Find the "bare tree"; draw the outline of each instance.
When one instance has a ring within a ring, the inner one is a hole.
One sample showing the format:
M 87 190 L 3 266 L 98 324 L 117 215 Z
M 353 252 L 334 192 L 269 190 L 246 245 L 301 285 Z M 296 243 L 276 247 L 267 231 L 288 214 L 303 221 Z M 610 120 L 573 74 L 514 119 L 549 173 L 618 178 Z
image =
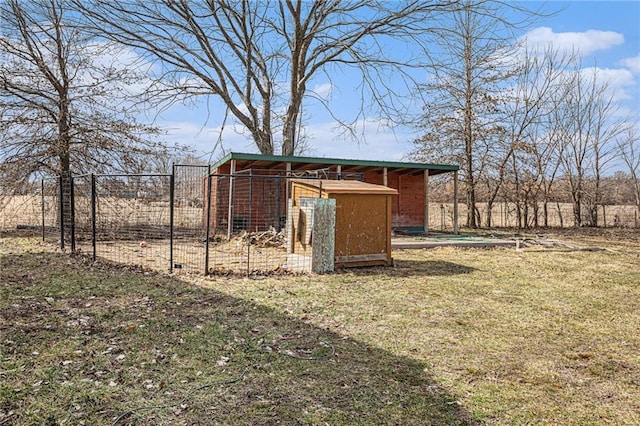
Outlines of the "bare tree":
M 557 106 L 564 111 L 561 123 L 565 140 L 562 159 L 563 171 L 569 183 L 574 216 L 575 226 L 584 226 L 583 214 L 586 213 L 587 225 L 597 226 L 598 220 L 597 208 L 601 205 L 603 196 L 602 179 L 604 173 L 616 155 L 616 141 L 625 130 L 626 122 L 624 118 L 619 112 L 619 106 L 615 101 L 615 96 L 609 89 L 609 82 L 600 80 L 596 67 L 590 70 L 582 70 L 578 66 L 568 84 L 569 90 L 562 104 Z
M 557 51 L 547 47 L 542 51 L 524 49 L 524 57 L 519 59 L 518 73 L 513 85 L 508 91 L 508 101 L 505 107 L 505 128 L 510 146 L 498 169 L 500 178 L 504 178 L 506 164 L 510 162 L 512 167 L 510 176 L 513 192 L 512 196 L 516 206 L 519 224 L 525 227 L 539 225 L 539 204 L 541 193 L 543 198 L 545 224 L 548 224 L 548 200 L 551 189 L 559 168 L 561 145 L 552 130 L 555 113 L 554 100 L 563 99 L 567 88 L 564 78 L 569 66 L 573 63 L 574 55 Z M 489 198 L 488 203 L 492 204 L 497 194 L 497 187 Z M 530 221 L 529 207 L 534 211 Z
M 619 151 L 629 173 L 630 180 L 633 187 L 633 192 L 636 209 L 636 217 L 640 217 L 640 139 L 634 129 L 630 128 L 619 141 L 618 144 Z
M 161 2 L 140 0 L 100 1 L 75 1 L 100 35 L 136 49 L 152 60 L 158 60 L 164 65 L 156 98 L 174 102 L 202 95 L 216 97 L 233 117 L 245 127 L 261 153 L 272 154 L 276 151 L 274 133 L 281 131 L 281 154 L 294 155 L 298 148 L 301 110 L 304 102 L 316 96 L 309 87 L 314 78 L 321 75 L 333 82 L 332 73 L 355 70 L 360 76 L 356 85 L 364 92 L 362 106 L 350 119 L 341 121 L 351 132 L 367 106 L 364 100 L 369 98 L 380 114 L 395 115 L 397 94 L 388 82 L 388 75 L 403 76 L 410 79 L 409 67 L 418 68 L 426 63 L 424 34 L 431 33 L 435 15 L 456 5 L 456 1 L 348 1 L 336 0 L 310 1 L 296 0 L 262 1 L 242 0 L 195 1 L 181 0 Z M 390 40 L 401 41 L 422 54 L 411 56 L 388 48 Z M 314 98 L 327 107 L 326 99 Z
M 501 183 L 501 178 L 496 176 L 492 164 L 503 164 L 510 156 L 510 149 L 505 137 L 502 117 L 506 100 L 504 91 L 507 81 L 515 75 L 514 61 L 510 57 L 513 52 L 513 30 L 526 23 L 528 18 L 538 16 L 538 12 L 530 11 L 514 3 L 485 0 L 463 0 L 459 10 L 453 13 L 447 26 L 441 29 L 441 35 L 437 42 L 440 50 L 432 81 L 424 87 L 428 100 L 422 125 L 426 131 L 424 136 L 415 141 L 417 147 L 412 157 L 417 158 L 429 154 L 434 147 L 444 144 L 451 157 L 446 159 L 456 161 L 462 165 L 462 178 L 465 185 L 468 210 L 467 224 L 471 227 L 478 227 L 480 219 L 476 205 L 478 185 L 483 180 L 489 185 Z M 505 16 L 506 9 L 525 18 L 522 22 L 509 21 Z
M 119 52 L 114 46 L 88 39 L 81 31 L 67 24 L 64 2 L 57 0 L 40 0 L 29 2 L 9 0 L 0 4 L 0 112 L 2 119 L 0 126 L 3 142 L 0 147 L 1 173 L 16 183 L 27 181 L 36 173 L 66 176 L 72 171 L 79 173 L 93 171 L 122 170 L 165 147 L 149 138 L 159 131 L 155 128 L 138 123 L 129 109 L 126 97 L 127 88 L 141 77 L 124 66 L 113 63 Z
M 120 52 L 114 45 L 89 39 L 76 27 L 67 24 L 68 11 L 64 0 L 38 0 L 27 2 L 8 0 L 0 3 L 0 135 L 0 182 L 16 191 L 29 186 L 37 175 L 51 175 L 60 177 L 63 213 L 58 220 L 66 224 L 70 223 L 72 173 L 124 171 L 145 163 L 148 158 L 169 148 L 151 138 L 159 131 L 155 128 L 138 123 L 134 118 L 127 97 L 127 87 L 139 81 L 140 76 L 131 69 L 114 63 Z

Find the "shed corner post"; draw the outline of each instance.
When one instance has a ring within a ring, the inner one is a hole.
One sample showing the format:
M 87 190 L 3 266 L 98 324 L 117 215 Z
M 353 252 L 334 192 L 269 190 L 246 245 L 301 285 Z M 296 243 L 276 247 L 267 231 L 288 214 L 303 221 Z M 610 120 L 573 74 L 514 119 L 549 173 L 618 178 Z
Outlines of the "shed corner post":
M 429 234 L 429 170 L 425 168 L 424 173 L 423 191 L 424 205 L 424 211 L 423 226 L 424 234 L 427 235 Z
M 388 187 L 388 171 L 387 167 L 383 167 L 383 186 Z
M 391 195 L 385 195 L 386 203 L 386 209 L 387 213 L 386 226 L 386 233 L 387 237 L 386 246 L 387 260 L 386 265 L 391 266 L 393 265 L 391 236 L 393 235 L 392 220 L 392 205 L 393 201 Z
M 455 235 L 459 235 L 458 212 L 458 170 L 454 171 L 454 198 L 453 202 L 454 206 L 453 223 L 453 230 Z
M 287 201 L 287 210 L 288 208 L 288 201 L 290 197 L 290 186 L 291 166 L 291 162 L 287 162 L 286 164 L 285 179 L 285 198 Z M 288 211 L 284 212 L 288 215 Z

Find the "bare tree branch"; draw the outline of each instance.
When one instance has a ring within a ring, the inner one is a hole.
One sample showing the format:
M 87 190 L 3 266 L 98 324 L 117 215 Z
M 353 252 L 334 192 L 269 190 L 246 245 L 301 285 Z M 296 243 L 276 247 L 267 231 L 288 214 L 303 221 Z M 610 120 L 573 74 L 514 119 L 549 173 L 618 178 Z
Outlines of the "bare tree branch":
M 358 1 L 324 0 L 311 2 L 299 0 L 257 1 L 246 0 L 238 1 L 225 0 L 198 2 L 184 0 L 148 2 L 144 0 L 90 1 L 74 0 L 93 30 L 102 37 L 124 44 L 163 64 L 163 69 L 154 94 L 157 100 L 164 102 L 179 102 L 194 96 L 208 95 L 218 98 L 234 118 L 248 129 L 260 152 L 271 154 L 275 151 L 275 128 L 281 131 L 281 154 L 294 155 L 297 142 L 296 130 L 300 123 L 299 117 L 304 102 L 314 99 L 309 94 L 309 85 L 316 77 L 331 76 L 332 71 L 355 70 L 359 75 L 366 95 L 370 95 L 378 114 L 397 119 L 399 106 L 395 101 L 399 95 L 390 85 L 379 85 L 392 74 L 413 84 L 411 68 L 418 69 L 429 64 L 427 36 L 431 35 L 439 14 L 457 7 L 458 1 Z M 400 42 L 414 51 L 408 54 L 390 49 L 391 41 Z M 340 120 L 347 126 L 353 125 L 365 112 L 355 111 L 353 120 Z

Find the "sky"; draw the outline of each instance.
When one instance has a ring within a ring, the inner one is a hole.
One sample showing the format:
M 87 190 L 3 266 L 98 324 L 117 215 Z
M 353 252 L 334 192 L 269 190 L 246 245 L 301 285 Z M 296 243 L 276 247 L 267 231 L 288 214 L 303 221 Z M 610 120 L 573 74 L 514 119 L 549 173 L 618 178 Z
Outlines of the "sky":
M 553 16 L 542 18 L 527 30 L 521 31 L 520 37 L 526 37 L 528 44 L 552 44 L 554 48 L 565 49 L 574 48 L 580 52 L 583 68 L 598 67 L 598 74 L 610 80 L 610 86 L 623 109 L 631 111 L 636 117 L 640 117 L 640 0 L 610 1 L 595 1 L 551 1 L 544 4 L 545 11 L 560 11 Z M 412 149 L 412 140 L 417 136 L 416 129 L 384 127 L 377 118 L 371 117 L 364 120 L 365 131 L 359 143 L 341 136 L 330 116 L 319 109 L 310 108 L 304 111 L 309 148 L 304 154 L 308 156 L 371 160 L 398 161 L 406 160 L 408 154 Z M 194 107 L 174 106 L 160 114 L 156 123 L 167 131 L 166 140 L 192 146 L 196 149 L 197 155 L 207 162 L 214 162 L 230 151 L 256 153 L 257 149 L 248 134 L 228 119 L 222 128 L 223 121 L 216 105 L 200 102 Z M 333 102 L 348 108 L 351 102 L 358 102 L 353 93 L 355 82 L 344 76 L 330 81 L 315 80 L 313 89 L 320 96 L 330 97 Z M 540 7 L 544 2 L 520 1 L 524 5 L 531 8 Z

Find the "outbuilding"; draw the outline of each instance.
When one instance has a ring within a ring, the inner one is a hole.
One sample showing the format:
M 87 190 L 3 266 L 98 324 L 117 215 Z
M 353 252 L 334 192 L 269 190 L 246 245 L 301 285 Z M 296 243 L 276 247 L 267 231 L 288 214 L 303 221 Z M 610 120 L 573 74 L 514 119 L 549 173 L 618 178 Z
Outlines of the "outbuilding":
M 391 188 L 397 191 L 391 202 L 391 225 L 395 232 L 428 233 L 429 217 L 429 177 L 444 173 L 453 173 L 453 232 L 458 233 L 457 197 L 458 165 L 387 161 L 378 161 L 309 157 L 295 157 L 231 152 L 210 167 L 212 176 L 211 185 L 215 190 L 211 192 L 210 222 L 212 227 L 229 235 L 245 226 L 253 230 L 272 226 L 278 228 L 283 227 L 287 216 L 287 201 L 290 197 L 287 182 L 292 178 L 314 177 L 329 180 L 360 180 L 364 182 Z M 266 179 L 265 176 L 275 176 L 283 179 Z M 248 201 L 247 196 L 252 193 L 252 201 Z

